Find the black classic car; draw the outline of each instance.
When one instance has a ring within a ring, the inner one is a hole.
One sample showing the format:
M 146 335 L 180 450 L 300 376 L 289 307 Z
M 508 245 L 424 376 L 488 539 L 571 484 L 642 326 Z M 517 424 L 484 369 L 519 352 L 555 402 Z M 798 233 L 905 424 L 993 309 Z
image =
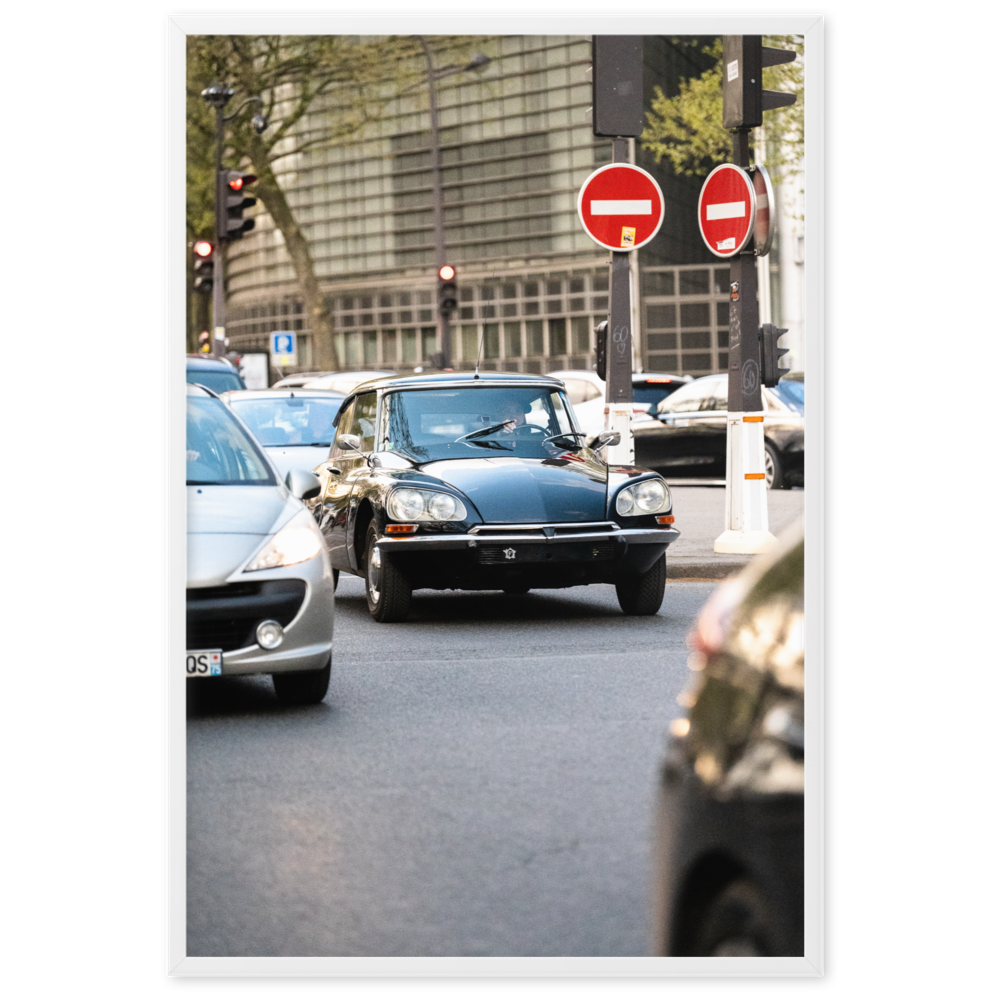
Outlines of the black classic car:
M 636 465 L 655 470 L 671 479 L 699 478 L 720 480 L 726 477 L 728 375 L 705 376 L 683 386 L 660 403 L 652 419 L 634 424 Z M 775 490 L 803 484 L 804 462 L 804 380 L 785 377 L 774 388 L 762 388 L 765 446 L 764 474 L 767 487 Z
M 321 482 L 320 496 L 307 501 L 326 540 L 333 568 L 365 578 L 369 611 L 378 622 L 405 621 L 414 589 L 501 590 L 509 594 L 594 583 L 614 583 L 623 612 L 645 616 L 658 612 L 664 593 L 666 548 L 679 534 L 672 524 L 670 491 L 661 476 L 640 468 L 607 466 L 600 450 L 618 436 L 606 433 L 591 449 L 576 424 L 561 381 L 543 376 L 493 372 L 479 374 L 445 373 L 374 380 L 358 386 L 341 404 L 329 458 L 314 469 Z

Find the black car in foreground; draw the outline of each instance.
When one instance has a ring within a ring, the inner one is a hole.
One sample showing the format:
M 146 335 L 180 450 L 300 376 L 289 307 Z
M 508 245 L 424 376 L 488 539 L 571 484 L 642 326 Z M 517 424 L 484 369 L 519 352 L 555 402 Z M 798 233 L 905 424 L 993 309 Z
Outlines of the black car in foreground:
M 365 578 L 369 611 L 378 622 L 404 621 L 414 589 L 501 590 L 509 594 L 594 583 L 615 583 L 621 609 L 628 614 L 656 614 L 664 594 L 666 547 L 680 535 L 674 528 L 669 487 L 658 474 L 633 467 L 609 467 L 599 450 L 618 435 L 608 435 L 592 450 L 576 425 L 561 382 L 549 377 L 498 372 L 477 374 L 445 373 L 382 379 L 361 384 L 343 401 L 329 458 L 314 469 L 321 482 L 320 496 L 308 502 L 326 539 L 333 568 Z
M 782 536 L 774 552 L 758 557 L 743 573 L 720 586 L 706 604 L 690 636 L 693 682 L 679 700 L 690 708 L 687 716 L 674 720 L 668 754 L 662 770 L 656 819 L 655 947 L 657 954 L 675 956 L 803 956 L 804 950 L 804 543 L 801 521 Z
M 726 477 L 728 376 L 723 374 L 703 377 L 682 386 L 659 404 L 651 419 L 635 423 L 635 464 L 655 470 L 670 479 L 700 478 L 722 480 Z M 804 380 L 785 377 L 773 388 L 762 388 L 765 446 L 764 473 L 767 487 L 775 490 L 804 484 Z

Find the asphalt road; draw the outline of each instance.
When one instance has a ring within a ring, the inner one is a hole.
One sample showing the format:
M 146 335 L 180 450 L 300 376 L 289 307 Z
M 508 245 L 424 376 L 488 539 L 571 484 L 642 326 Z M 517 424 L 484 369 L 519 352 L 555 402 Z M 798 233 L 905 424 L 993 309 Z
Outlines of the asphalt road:
M 327 701 L 311 708 L 281 709 L 267 679 L 219 679 L 188 693 L 188 954 L 194 956 L 641 956 L 650 954 L 648 918 L 652 803 L 667 724 L 680 712 L 675 699 L 687 681 L 685 634 L 714 584 L 668 581 L 664 605 L 654 618 L 626 618 L 620 613 L 612 586 L 595 586 L 522 595 L 417 592 L 408 623 L 378 626 L 367 614 L 360 580 L 342 577 L 338 594 L 336 633 L 338 653 Z

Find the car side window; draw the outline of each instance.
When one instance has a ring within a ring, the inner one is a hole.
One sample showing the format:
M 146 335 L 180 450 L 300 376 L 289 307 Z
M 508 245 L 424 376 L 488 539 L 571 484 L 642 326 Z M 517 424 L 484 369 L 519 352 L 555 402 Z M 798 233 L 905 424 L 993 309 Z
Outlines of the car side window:
M 344 458 L 344 450 L 337 445 L 337 439 L 343 434 L 351 433 L 349 429 L 352 424 L 356 400 L 351 400 L 342 413 L 336 429 L 330 455 L 331 460 Z
M 697 411 L 702 408 L 706 395 L 713 391 L 713 386 L 698 382 L 693 382 L 676 391 L 659 405 L 658 412 L 665 413 L 688 413 Z
M 376 428 L 377 394 L 371 391 L 356 398 L 350 433 L 358 435 L 361 439 L 361 451 L 366 454 L 374 452 Z
M 588 397 L 586 391 L 590 386 L 585 380 L 568 378 L 563 380 L 566 387 L 566 395 L 572 405 L 577 405 L 585 401 Z
M 710 395 L 706 398 L 703 409 L 713 411 L 728 411 L 728 378 L 723 378 L 715 381 Z

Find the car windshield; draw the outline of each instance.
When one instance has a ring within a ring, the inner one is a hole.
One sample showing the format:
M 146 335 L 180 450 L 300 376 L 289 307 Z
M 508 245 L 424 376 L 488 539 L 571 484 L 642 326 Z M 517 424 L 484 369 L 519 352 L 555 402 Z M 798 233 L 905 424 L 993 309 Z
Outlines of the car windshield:
M 236 372 L 222 369 L 217 370 L 205 369 L 187 369 L 187 382 L 199 384 L 204 386 L 217 394 L 228 391 L 246 389 L 245 384 Z
M 781 380 L 771 390 L 779 399 L 795 413 L 804 414 L 804 382 Z
M 380 449 L 397 451 L 421 462 L 489 455 L 547 459 L 583 444 L 582 436 L 572 437 L 575 431 L 563 393 L 547 387 L 482 385 L 478 386 L 404 391 L 386 394 L 383 403 Z
M 678 379 L 672 381 L 662 380 L 633 381 L 633 402 L 641 404 L 647 404 L 654 407 L 686 383 Z
M 261 445 L 268 447 L 322 446 L 329 448 L 333 438 L 333 422 L 343 400 L 342 396 L 331 394 L 323 397 L 291 396 L 263 398 L 243 397 L 231 399 L 232 410 L 245 422 Z
M 218 398 L 204 396 L 189 396 L 187 400 L 187 485 L 249 485 L 276 486 L 276 480 L 268 463 L 252 438 Z

